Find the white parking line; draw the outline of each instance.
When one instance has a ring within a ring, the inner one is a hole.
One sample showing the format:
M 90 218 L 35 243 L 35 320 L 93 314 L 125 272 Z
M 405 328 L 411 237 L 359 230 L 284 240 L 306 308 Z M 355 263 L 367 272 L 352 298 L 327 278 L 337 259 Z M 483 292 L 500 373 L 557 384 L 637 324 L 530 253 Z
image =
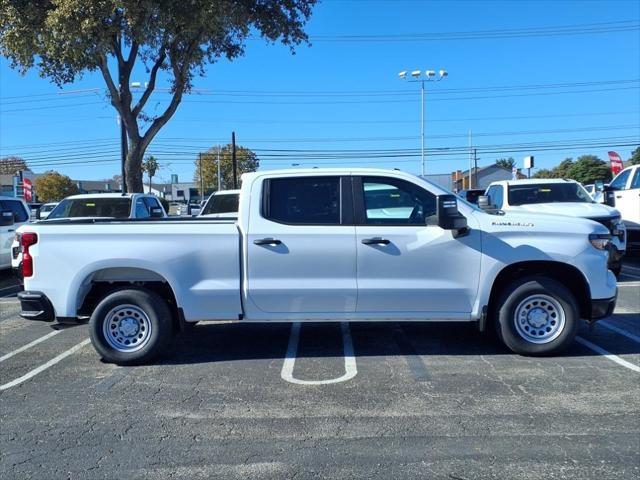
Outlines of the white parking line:
M 618 364 L 636 372 L 640 372 L 640 367 L 627 361 L 616 355 L 609 352 L 603 348 L 579 336 L 575 338 L 577 342 L 598 353 L 604 356 L 608 359 Z
M 53 336 L 62 332 L 62 330 L 55 330 L 46 335 L 35 340 L 17 349 L 6 354 L 0 358 L 0 362 L 1 362 L 10 358 L 17 354 L 22 352 L 44 341 Z
M 640 336 L 635 335 L 612 324 L 607 321 L 602 320 L 598 322 L 597 321 L 597 325 L 601 325 L 611 330 L 632 340 L 640 344 Z
M 284 361 L 281 373 L 281 378 L 288 382 L 301 385 L 317 385 L 332 384 L 347 381 L 353 378 L 357 375 L 357 369 L 350 330 L 347 322 L 341 322 L 341 327 L 343 339 L 343 348 L 344 356 L 345 374 L 340 377 L 326 380 L 300 380 L 293 377 L 293 373 L 299 340 L 301 324 L 299 321 L 292 324 L 289 342 L 285 360 Z
M 30 371 L 26 374 L 12 381 L 2 385 L 0 385 L 0 392 L 20 384 L 29 379 L 35 376 L 54 365 L 58 363 L 65 358 L 71 355 L 89 343 L 90 343 L 90 339 L 85 339 L 85 340 L 40 366 Z

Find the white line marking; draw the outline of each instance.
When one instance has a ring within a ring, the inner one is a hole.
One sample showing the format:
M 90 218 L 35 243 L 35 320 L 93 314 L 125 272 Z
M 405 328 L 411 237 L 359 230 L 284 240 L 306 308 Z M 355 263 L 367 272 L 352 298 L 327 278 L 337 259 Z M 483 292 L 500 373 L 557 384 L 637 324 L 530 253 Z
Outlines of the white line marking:
M 22 352 L 44 341 L 53 336 L 62 332 L 62 330 L 55 330 L 46 335 L 35 340 L 17 349 L 6 354 L 0 358 L 0 362 L 12 357 L 17 354 Z
M 629 270 L 638 272 L 640 275 L 640 268 L 634 266 L 628 265 L 624 265 L 623 268 L 625 270 Z
M 65 358 L 71 355 L 89 343 L 90 343 L 90 339 L 85 339 L 85 340 L 40 366 L 24 375 L 10 382 L 0 386 L 0 392 L 20 384 L 29 379 L 35 376 L 54 365 L 58 363 Z
M 625 360 L 618 356 L 611 353 L 599 346 L 581 337 L 578 336 L 574 338 L 577 342 L 598 353 L 604 356 L 608 359 L 618 364 L 636 372 L 640 372 L 640 367 Z
M 640 286 L 640 281 L 626 281 L 617 284 L 618 287 L 636 287 Z
M 640 336 L 638 336 L 620 328 L 606 321 L 603 320 L 596 323 L 609 329 L 630 339 L 640 344 Z
M 281 372 L 281 378 L 288 382 L 301 385 L 321 385 L 338 383 L 350 380 L 357 375 L 357 369 L 350 330 L 347 322 L 341 322 L 341 327 L 343 339 L 343 346 L 345 370 L 345 374 L 340 377 L 326 380 L 300 380 L 293 377 L 293 373 L 299 340 L 299 336 L 301 325 L 299 321 L 292 324 L 289 342 L 286 355 Z

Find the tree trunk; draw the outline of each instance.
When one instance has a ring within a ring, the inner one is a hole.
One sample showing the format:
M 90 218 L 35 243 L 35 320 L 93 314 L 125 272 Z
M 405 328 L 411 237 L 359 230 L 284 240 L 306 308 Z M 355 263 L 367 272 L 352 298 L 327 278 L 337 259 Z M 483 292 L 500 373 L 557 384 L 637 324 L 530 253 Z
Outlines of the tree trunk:
M 131 144 L 125 164 L 126 182 L 128 193 L 144 193 L 143 188 L 143 181 L 142 164 L 144 152 L 140 147 L 140 144 L 136 142 Z

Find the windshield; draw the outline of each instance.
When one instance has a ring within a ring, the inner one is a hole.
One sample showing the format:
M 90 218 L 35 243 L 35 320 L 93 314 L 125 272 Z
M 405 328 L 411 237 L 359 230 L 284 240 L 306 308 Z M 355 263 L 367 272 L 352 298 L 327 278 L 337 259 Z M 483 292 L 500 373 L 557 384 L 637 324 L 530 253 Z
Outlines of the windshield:
M 569 182 L 567 183 L 529 184 L 513 185 L 509 185 L 508 190 L 508 199 L 511 206 L 546 203 L 566 203 L 571 202 L 590 203 L 594 203 L 591 197 L 581 185 L 577 183 Z
M 207 203 L 201 215 L 205 215 L 227 213 L 235 213 L 238 211 L 239 203 L 239 196 L 238 192 L 233 194 L 223 194 L 213 195 Z
M 49 214 L 48 219 L 63 218 L 92 217 L 127 218 L 130 216 L 131 204 L 131 198 L 105 198 L 83 199 L 68 199 L 64 200 Z

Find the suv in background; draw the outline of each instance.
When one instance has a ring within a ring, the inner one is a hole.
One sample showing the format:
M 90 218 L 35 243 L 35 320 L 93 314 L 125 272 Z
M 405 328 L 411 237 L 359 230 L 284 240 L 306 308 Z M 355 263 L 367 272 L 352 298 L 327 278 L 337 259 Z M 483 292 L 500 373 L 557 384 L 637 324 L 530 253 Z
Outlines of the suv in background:
M 457 195 L 461 198 L 472 204 L 477 205 L 479 196 L 484 195 L 485 190 L 481 189 L 466 189 L 458 192 Z
M 606 205 L 596 203 L 582 185 L 574 180 L 560 179 L 525 179 L 523 180 L 501 181 L 491 183 L 485 193 L 489 204 L 488 208 L 508 212 L 514 211 L 550 214 L 584 218 L 592 220 L 602 224 L 609 230 L 612 236 L 609 253 L 609 268 L 617 275 L 621 272 L 622 260 L 626 250 L 626 229 L 619 211 Z M 485 203 L 487 199 L 483 198 L 481 204 Z
M 46 203 L 41 206 L 38 210 L 36 214 L 36 219 L 41 220 L 42 220 L 46 219 L 53 209 L 57 206 L 59 202 L 55 202 L 51 203 Z
M 30 211 L 26 202 L 18 198 L 0 196 L 0 270 L 9 269 L 12 264 L 12 242 L 15 236 L 15 230 L 19 227 L 29 222 L 30 218 Z

